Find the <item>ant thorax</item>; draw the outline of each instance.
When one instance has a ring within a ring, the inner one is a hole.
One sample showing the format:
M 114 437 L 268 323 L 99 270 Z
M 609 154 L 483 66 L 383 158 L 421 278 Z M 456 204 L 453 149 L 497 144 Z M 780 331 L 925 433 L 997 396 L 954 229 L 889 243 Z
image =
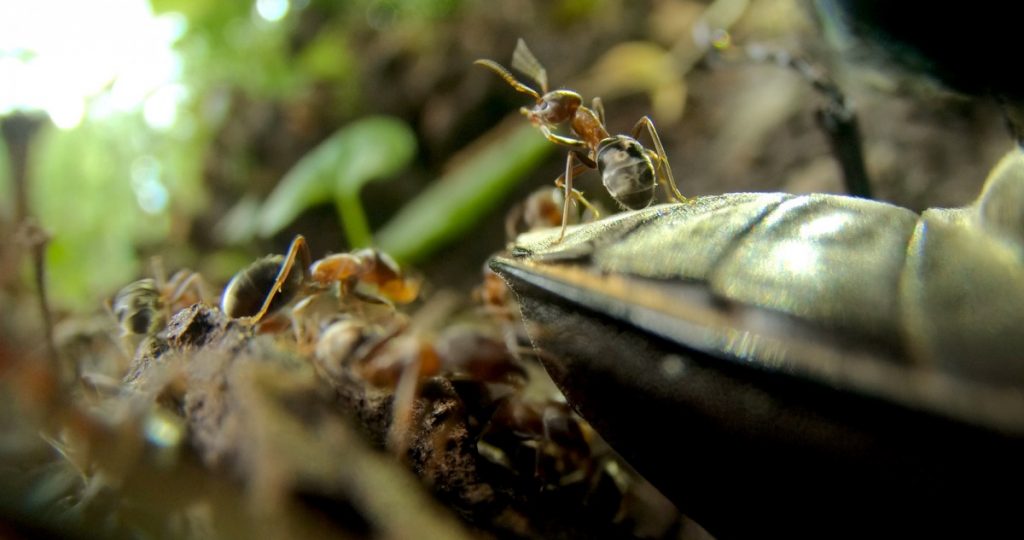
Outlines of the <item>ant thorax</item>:
M 597 164 L 602 177 L 603 184 L 616 201 L 628 209 L 639 209 L 647 207 L 653 202 L 656 184 L 654 166 L 642 145 L 634 139 L 623 135 L 603 139 L 597 150 Z

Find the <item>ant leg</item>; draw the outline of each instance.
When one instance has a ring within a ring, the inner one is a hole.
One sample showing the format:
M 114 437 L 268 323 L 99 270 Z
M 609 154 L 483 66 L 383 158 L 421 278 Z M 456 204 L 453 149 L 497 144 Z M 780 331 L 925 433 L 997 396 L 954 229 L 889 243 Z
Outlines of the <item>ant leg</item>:
M 575 170 L 573 162 L 576 155 L 575 152 L 570 152 L 567 157 L 565 172 L 563 176 L 565 180 L 564 184 L 565 192 L 563 207 L 562 223 L 560 233 L 557 242 L 561 242 L 564 237 L 568 222 L 569 213 L 573 190 L 572 185 L 572 181 Z
M 600 211 L 585 198 L 582 192 L 577 189 L 573 188 L 571 192 L 573 199 L 585 207 L 585 208 L 593 213 L 595 219 L 600 219 Z M 565 186 L 563 181 L 564 175 L 560 175 L 555 182 L 556 188 L 564 188 Z M 576 170 L 574 172 L 574 176 L 586 169 L 578 165 Z
M 586 167 L 592 169 L 597 169 L 597 163 L 586 154 L 579 151 L 573 151 L 576 155 L 576 159 L 582 163 Z
M 596 113 L 601 124 L 604 125 L 605 123 L 605 111 L 603 106 L 603 102 L 600 97 L 595 97 L 592 101 L 592 108 Z
M 296 343 L 301 347 L 311 347 L 316 343 L 315 332 L 310 330 L 311 327 L 315 329 L 321 321 L 316 312 L 318 302 L 323 301 L 324 295 L 329 294 L 322 291 L 313 293 L 297 302 L 293 307 L 291 311 L 291 321 L 292 329 L 296 339 Z
M 584 151 L 588 150 L 587 142 L 579 139 L 575 139 L 556 134 L 551 131 L 550 127 L 545 124 L 537 124 L 538 128 L 545 137 L 551 142 L 560 145 L 568 147 L 574 150 L 580 150 Z
M 666 193 L 671 200 L 673 198 L 680 202 L 687 202 L 690 200 L 682 195 L 675 182 L 667 156 L 659 136 L 653 122 L 649 116 L 643 116 L 636 124 L 633 129 L 632 134 L 634 139 L 638 138 L 642 129 L 646 127 L 647 131 L 655 146 L 655 151 L 658 157 L 657 161 L 660 164 L 664 179 L 667 180 Z
M 168 321 L 173 314 L 172 305 L 180 299 L 176 293 L 180 277 L 177 273 L 168 279 L 163 259 L 160 255 L 155 255 L 150 258 L 150 269 L 156 288 L 159 293 L 159 301 L 158 305 L 164 316 Z
M 171 293 L 168 297 L 168 305 L 172 305 L 179 300 L 182 299 L 189 290 L 196 296 L 197 301 L 205 304 L 209 303 L 208 289 L 205 281 L 199 273 L 184 270 L 180 270 L 173 275 L 168 282 Z
M 160 295 L 158 305 L 163 313 L 164 317 L 169 320 L 171 315 L 171 306 L 177 299 L 171 299 L 171 295 L 166 294 L 169 289 L 172 282 L 168 279 L 161 255 L 155 255 L 150 258 L 149 264 L 151 272 L 156 288 Z
M 388 446 L 400 459 L 408 448 L 410 432 L 412 424 L 416 398 L 418 393 L 421 370 L 421 359 L 417 356 L 403 371 L 396 385 L 393 400 L 393 406 L 392 422 L 388 437 Z
M 259 322 L 268 310 L 275 296 L 279 293 L 290 273 L 295 261 L 296 256 L 302 255 L 302 266 L 301 270 L 304 277 L 307 275 L 308 269 L 311 264 L 311 258 L 306 241 L 302 235 L 297 235 L 293 240 L 291 244 L 287 255 L 277 275 L 274 285 L 268 293 L 260 310 L 252 316 L 241 319 L 246 324 L 254 325 Z
M 599 217 L 600 213 L 593 205 L 589 203 L 580 191 L 572 188 L 572 180 L 575 175 L 581 173 L 587 168 L 596 168 L 596 164 L 590 158 L 575 151 L 568 153 L 565 172 L 556 179 L 555 185 L 560 188 L 564 188 L 563 217 L 561 230 L 558 242 L 560 242 L 564 236 L 568 223 L 569 210 L 571 201 L 575 200 L 577 201 Z M 572 164 L 574 158 L 582 162 L 578 166 Z
M 156 284 L 158 290 L 164 290 L 164 287 L 170 283 L 168 279 L 161 255 L 156 255 L 150 258 L 150 269 Z

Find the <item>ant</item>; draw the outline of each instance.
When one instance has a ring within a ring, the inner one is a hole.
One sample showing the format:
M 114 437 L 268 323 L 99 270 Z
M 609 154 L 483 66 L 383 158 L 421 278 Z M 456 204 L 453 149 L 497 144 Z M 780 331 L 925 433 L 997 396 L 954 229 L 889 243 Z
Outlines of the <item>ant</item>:
M 260 322 L 265 315 L 275 312 L 295 298 L 304 287 L 310 286 L 316 289 L 326 289 L 336 283 L 340 286 L 339 296 L 343 298 L 350 294 L 372 303 L 407 304 L 415 300 L 419 292 L 421 281 L 404 274 L 395 261 L 385 254 L 369 248 L 349 253 L 332 254 L 313 262 L 305 238 L 298 234 L 293 240 L 286 255 L 269 255 L 259 259 L 237 273 L 226 286 L 222 296 L 221 307 L 226 316 L 254 325 Z M 356 289 L 360 285 L 372 286 L 373 291 L 369 293 Z M 301 259 L 300 272 L 292 272 L 297 258 Z
M 557 491 L 573 487 L 583 487 L 584 495 L 596 488 L 602 476 L 610 473 L 606 469 L 611 456 L 603 442 L 597 438 L 592 427 L 572 411 L 564 400 L 552 397 L 528 398 L 521 391 L 504 399 L 497 405 L 477 442 L 478 451 L 482 457 L 525 481 L 535 483 L 539 491 Z M 612 478 L 620 489 L 625 491 L 628 478 Z
M 676 186 L 666 154 L 653 122 L 649 116 L 642 117 L 634 126 L 630 135 L 609 135 L 604 123 L 604 109 L 600 98 L 593 98 L 592 108 L 584 107 L 582 96 L 574 91 L 563 89 L 549 91 L 546 70 L 527 47 L 523 40 L 519 39 L 513 55 L 512 66 L 534 80 L 541 87 L 541 93 L 521 82 L 505 68 L 492 60 L 480 59 L 473 62 L 492 70 L 516 90 L 534 98 L 536 102 L 532 108 L 522 107 L 520 111 L 549 141 L 569 148 L 565 171 L 554 183 L 565 191 L 559 242 L 564 236 L 570 215 L 569 208 L 571 200 L 576 200 L 592 211 L 596 211 L 583 197 L 581 193 L 572 188 L 574 176 L 588 168 L 600 171 L 603 184 L 615 200 L 626 209 L 641 209 L 653 203 L 656 183 L 661 179 L 668 198 L 683 202 L 688 202 Z M 645 129 L 654 143 L 655 150 L 647 149 L 637 139 Z M 566 122 L 576 138 L 557 134 L 553 130 Z
M 160 259 L 155 259 L 153 265 L 155 278 L 143 278 L 129 284 L 118 291 L 112 299 L 107 302 L 108 308 L 120 326 L 123 347 L 133 355 L 141 340 L 154 336 L 164 327 L 172 311 L 177 307 L 205 301 L 207 297 L 204 281 L 200 274 L 186 270 L 180 270 L 167 279 Z
M 506 216 L 505 223 L 506 235 L 509 241 L 513 240 L 517 237 L 520 224 L 525 225 L 527 232 L 545 228 L 558 227 L 562 222 L 563 218 L 564 196 L 563 191 L 558 187 L 547 186 L 538 189 L 532 193 L 524 200 L 513 207 Z M 601 215 L 596 205 L 590 205 L 582 215 L 578 212 L 571 212 L 566 221 L 569 225 L 596 220 Z M 582 197 L 582 193 L 574 189 L 573 198 Z
M 489 328 L 467 323 L 450 324 L 436 330 L 424 328 L 435 325 L 438 319 L 445 318 L 453 308 L 454 298 L 441 295 L 428 302 L 413 319 L 399 318 L 388 324 L 372 324 L 359 318 L 342 318 L 328 325 L 321 334 L 316 347 L 315 357 L 317 365 L 330 379 L 343 380 L 350 373 L 375 388 L 391 390 L 394 394 L 391 407 L 393 414 L 388 436 L 388 446 L 397 455 L 403 455 L 408 447 L 416 414 L 415 404 L 425 382 L 435 377 L 442 376 L 452 380 L 470 380 L 495 384 L 518 385 L 526 374 L 516 357 L 508 351 L 505 341 Z

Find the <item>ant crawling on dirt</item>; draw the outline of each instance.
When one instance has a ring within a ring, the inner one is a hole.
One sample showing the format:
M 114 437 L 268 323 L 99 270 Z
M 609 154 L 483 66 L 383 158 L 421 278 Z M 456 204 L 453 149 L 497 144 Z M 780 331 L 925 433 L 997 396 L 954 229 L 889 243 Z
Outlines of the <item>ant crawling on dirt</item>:
M 330 379 L 341 380 L 352 375 L 374 387 L 393 391 L 392 420 L 388 441 L 389 447 L 400 456 L 408 446 L 415 417 L 415 403 L 424 382 L 436 376 L 516 385 L 525 375 L 524 369 L 509 351 L 499 333 L 492 332 L 486 327 L 468 323 L 451 324 L 436 330 L 426 328 L 437 324 L 438 319 L 445 318 L 453 307 L 454 299 L 436 295 L 411 319 L 397 318 L 389 324 L 372 324 L 360 318 L 342 318 L 328 325 L 321 334 L 316 347 L 316 364 Z
M 560 240 L 564 237 L 569 217 L 569 206 L 572 199 L 594 211 L 593 207 L 583 198 L 582 194 L 572 188 L 574 176 L 588 168 L 600 171 L 603 184 L 616 201 L 626 209 L 641 209 L 653 203 L 656 183 L 661 180 L 668 198 L 683 202 L 689 201 L 677 188 L 661 141 L 650 117 L 644 116 L 634 126 L 630 135 L 610 135 L 604 124 L 604 110 L 600 98 L 594 98 L 591 108 L 584 106 L 581 95 L 573 91 L 564 89 L 549 91 L 546 70 L 527 47 L 524 41 L 519 39 L 513 55 L 512 67 L 532 78 L 541 87 L 541 93 L 521 82 L 505 68 L 492 60 L 480 59 L 474 62 L 493 71 L 516 90 L 534 98 L 536 102 L 532 108 L 523 107 L 519 109 L 549 141 L 570 148 L 564 173 L 556 181 L 556 185 L 565 189 Z M 654 150 L 646 148 L 636 140 L 645 129 L 653 141 Z M 566 123 L 574 137 L 557 134 L 553 130 Z
M 167 279 L 160 259 L 154 259 L 153 266 L 155 278 L 143 278 L 131 283 L 120 289 L 108 303 L 108 308 L 120 326 L 122 344 L 127 353 L 133 356 L 135 351 L 141 340 L 154 336 L 164 327 L 170 316 L 177 308 L 206 300 L 205 284 L 200 274 L 186 270 L 180 270 Z
M 348 253 L 332 254 L 313 262 L 305 238 L 298 234 L 293 240 L 286 255 L 268 255 L 256 261 L 236 274 L 225 288 L 221 301 L 222 311 L 230 317 L 252 325 L 258 324 L 267 313 L 273 313 L 291 301 L 306 287 L 324 290 L 336 284 L 340 287 L 339 296 L 343 298 L 350 294 L 372 303 L 397 304 L 411 303 L 419 294 L 420 280 L 403 273 L 396 262 L 385 254 L 370 248 Z M 298 272 L 293 271 L 297 257 L 301 259 Z M 370 292 L 362 290 L 359 285 L 369 286 Z
M 604 495 L 612 507 L 618 507 L 624 493 L 629 487 L 630 479 L 626 471 L 616 470 L 612 453 L 605 443 L 597 437 L 592 427 L 574 413 L 565 401 L 551 397 L 528 399 L 520 392 L 504 399 L 498 404 L 478 439 L 477 447 L 482 457 L 529 484 L 534 484 L 540 491 L 559 492 L 566 495 L 575 490 L 583 499 L 594 495 L 600 484 L 611 484 L 604 487 Z

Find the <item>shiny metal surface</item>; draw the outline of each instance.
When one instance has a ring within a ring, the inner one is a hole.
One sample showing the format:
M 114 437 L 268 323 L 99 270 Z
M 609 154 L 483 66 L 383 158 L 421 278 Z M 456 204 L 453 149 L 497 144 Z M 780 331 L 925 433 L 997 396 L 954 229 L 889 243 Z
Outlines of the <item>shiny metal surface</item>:
M 1013 151 L 994 169 L 978 202 L 964 209 L 926 211 L 921 215 L 888 204 L 829 195 L 735 194 L 701 198 L 692 204 L 658 206 L 571 228 L 562 242 L 550 231 L 526 234 L 491 264 L 518 297 L 534 344 L 554 354 L 544 355 L 546 366 L 572 403 L 635 466 L 714 534 L 745 536 L 765 532 L 807 535 L 869 534 L 873 531 L 938 532 L 951 523 L 974 526 L 1011 522 L 995 489 L 1019 485 L 1024 476 L 1024 358 L 1024 156 Z

